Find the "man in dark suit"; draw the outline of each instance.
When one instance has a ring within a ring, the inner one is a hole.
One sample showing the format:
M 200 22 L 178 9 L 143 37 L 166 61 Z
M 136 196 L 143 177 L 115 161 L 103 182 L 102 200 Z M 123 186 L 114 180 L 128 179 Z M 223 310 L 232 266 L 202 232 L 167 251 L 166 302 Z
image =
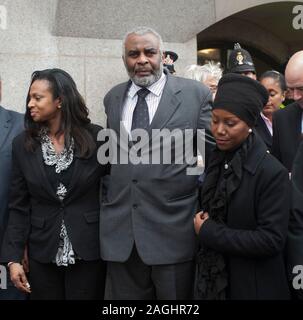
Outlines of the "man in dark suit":
M 294 297 L 303 300 L 303 291 L 302 284 L 303 272 L 302 268 L 303 262 L 303 175 L 302 165 L 303 155 L 303 142 L 302 138 L 303 124 L 303 51 L 299 51 L 292 56 L 287 65 L 285 73 L 287 86 L 291 89 L 295 102 L 286 107 L 284 113 L 279 112 L 279 117 L 276 118 L 276 122 L 280 121 L 280 127 L 288 133 L 284 135 L 280 132 L 276 133 L 279 140 L 275 141 L 275 130 L 274 133 L 274 143 L 279 142 L 277 150 L 281 152 L 277 155 L 286 163 L 287 167 L 292 173 L 291 186 L 292 184 L 292 202 L 287 245 L 287 262 L 288 270 Z M 283 123 L 281 119 L 282 114 L 286 117 Z
M 112 164 L 107 190 L 101 210 L 100 228 L 101 254 L 103 259 L 108 261 L 111 299 L 192 299 L 195 270 L 194 258 L 195 254 L 195 237 L 193 225 L 193 219 L 198 207 L 198 176 L 186 174 L 192 166 L 186 162 L 169 164 L 141 163 L 135 164 L 130 161 L 126 164 Z M 123 60 L 131 81 L 116 86 L 105 96 L 104 103 L 108 125 L 120 139 L 118 146 L 119 151 L 127 151 L 134 146 L 132 142 L 123 146 L 121 141 L 126 136 L 134 137 L 134 129 L 145 128 L 149 139 L 156 129 L 179 130 L 184 134 L 186 128 L 194 132 L 193 141 L 197 138 L 197 129 L 207 129 L 206 140 L 206 149 L 211 148 L 213 140 L 209 132 L 212 95 L 207 87 L 196 81 L 171 76 L 163 67 L 162 57 L 163 47 L 160 35 L 150 28 L 138 28 L 126 34 L 124 41 Z M 145 99 L 140 96 L 143 91 L 148 92 Z M 155 134 L 152 140 L 147 141 L 146 145 L 160 135 Z M 161 142 L 156 146 L 163 150 L 163 143 Z M 175 154 L 174 145 L 168 153 Z M 152 152 L 148 149 L 147 154 L 150 158 Z
M 18 135 L 23 129 L 23 115 L 13 111 L 7 110 L 0 106 L 0 182 L 1 180 L 0 187 L 0 247 L 1 249 L 2 240 L 8 217 L 8 194 L 10 185 L 11 169 L 11 153 L 12 141 L 16 135 Z M 22 298 L 25 296 L 21 293 L 13 286 L 8 277 L 7 286 L 6 290 L 0 288 L 0 299 L 17 299 Z M 0 102 L 1 100 L 1 79 L 0 81 Z
M 292 188 L 292 192 L 291 212 L 289 221 L 287 245 L 287 265 L 289 280 L 291 285 L 293 296 L 298 299 L 303 300 L 303 286 L 302 288 L 303 270 L 302 268 L 303 264 L 303 165 L 302 167 L 303 159 L 303 140 L 299 146 L 296 156 L 293 163 L 291 184 Z
M 290 58 L 285 71 L 285 76 L 287 87 L 292 91 L 295 102 L 289 105 L 285 108 L 274 113 L 273 118 L 273 155 L 291 172 L 294 159 L 299 145 L 302 138 L 302 129 L 303 91 L 303 51 L 299 51 Z

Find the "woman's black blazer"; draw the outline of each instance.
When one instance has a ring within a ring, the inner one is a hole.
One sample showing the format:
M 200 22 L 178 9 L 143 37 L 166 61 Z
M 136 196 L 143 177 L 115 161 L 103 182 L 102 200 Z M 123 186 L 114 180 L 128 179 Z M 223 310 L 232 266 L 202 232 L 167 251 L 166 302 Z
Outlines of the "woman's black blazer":
M 54 260 L 58 248 L 61 223 L 63 218 L 74 250 L 80 258 L 90 261 L 100 259 L 99 240 L 99 227 L 100 201 L 99 197 L 100 179 L 105 173 L 106 167 L 99 164 L 97 160 L 97 149 L 90 158 L 85 159 L 74 156 L 74 168 L 67 195 L 63 201 L 59 200 L 54 189 L 51 185 L 45 171 L 41 149 L 39 145 L 34 152 L 30 152 L 25 149 L 25 131 L 13 140 L 13 161 L 12 182 L 10 191 L 9 212 L 9 220 L 3 243 L 1 255 L 1 261 L 21 261 L 26 243 L 29 250 L 29 256 L 39 262 L 46 263 Z M 96 142 L 98 133 L 102 128 L 96 125 L 90 124 L 88 130 Z

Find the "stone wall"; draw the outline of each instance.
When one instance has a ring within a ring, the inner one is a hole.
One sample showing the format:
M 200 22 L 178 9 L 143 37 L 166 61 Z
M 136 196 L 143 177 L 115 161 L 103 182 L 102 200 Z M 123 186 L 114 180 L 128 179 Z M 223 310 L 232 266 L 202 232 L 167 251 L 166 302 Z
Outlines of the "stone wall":
M 81 93 L 84 97 L 90 110 L 92 121 L 105 125 L 105 119 L 102 101 L 105 94 L 114 85 L 127 80 L 127 76 L 122 60 L 122 40 L 53 36 L 53 31 L 58 13 L 58 0 L 0 0 L 0 7 L 5 8 L 6 14 L 5 19 L 0 28 L 0 73 L 2 80 L 2 105 L 17 111 L 25 112 L 25 101 L 31 74 L 35 70 L 56 67 L 61 68 L 70 73 L 76 82 Z M 166 49 L 177 51 L 180 57 L 176 64 L 176 70 L 182 70 L 187 64 L 196 63 L 196 39 L 192 38 L 184 43 L 164 43 Z
M 25 100 L 31 75 L 34 70 L 56 67 L 64 69 L 72 75 L 85 99 L 90 110 L 92 121 L 105 125 L 105 119 L 102 101 L 105 94 L 112 86 L 127 79 L 121 56 L 121 40 L 125 32 L 135 26 L 146 24 L 154 28 L 163 36 L 165 49 L 178 52 L 179 58 L 175 65 L 178 74 L 182 74 L 185 66 L 196 62 L 197 45 L 196 40 L 196 35 L 209 26 L 231 14 L 258 4 L 268 3 L 273 1 L 262 0 L 228 0 L 155 0 L 151 2 L 147 0 L 79 0 L 0 0 L 0 73 L 2 80 L 2 105 L 21 112 L 25 112 Z M 266 44 L 266 38 L 261 40 Z

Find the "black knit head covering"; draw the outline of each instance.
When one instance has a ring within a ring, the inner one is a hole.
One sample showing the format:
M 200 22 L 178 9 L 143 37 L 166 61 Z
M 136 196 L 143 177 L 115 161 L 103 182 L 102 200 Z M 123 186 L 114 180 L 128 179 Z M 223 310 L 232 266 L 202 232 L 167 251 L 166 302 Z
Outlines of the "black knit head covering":
M 223 109 L 235 115 L 246 123 L 250 127 L 254 126 L 261 111 L 268 100 L 268 93 L 264 86 L 255 80 L 243 75 L 230 73 L 223 76 L 218 83 L 218 87 L 214 102 L 213 109 Z

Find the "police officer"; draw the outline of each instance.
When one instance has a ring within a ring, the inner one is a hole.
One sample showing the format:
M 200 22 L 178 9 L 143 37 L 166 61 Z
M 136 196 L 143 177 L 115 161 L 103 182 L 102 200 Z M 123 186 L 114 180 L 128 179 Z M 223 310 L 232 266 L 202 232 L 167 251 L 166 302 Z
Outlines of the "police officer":
M 256 72 L 254 64 L 252 58 L 250 54 L 247 50 L 241 48 L 240 44 L 237 42 L 234 46 L 234 50 L 231 53 L 229 58 L 228 69 L 228 73 L 236 73 L 244 75 L 256 80 Z
M 178 55 L 175 52 L 171 51 L 165 51 L 164 53 L 163 66 L 166 67 L 171 74 L 175 74 L 176 72 L 174 68 L 174 62 L 178 59 Z

